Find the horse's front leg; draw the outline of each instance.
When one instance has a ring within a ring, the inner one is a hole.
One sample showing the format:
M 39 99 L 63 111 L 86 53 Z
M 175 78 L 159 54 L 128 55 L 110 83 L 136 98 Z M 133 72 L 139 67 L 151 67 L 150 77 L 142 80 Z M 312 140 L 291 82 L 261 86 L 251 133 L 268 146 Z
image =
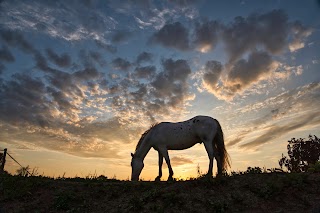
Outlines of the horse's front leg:
M 162 176 L 162 171 L 163 157 L 160 151 L 158 151 L 159 161 L 159 174 L 155 179 L 155 181 L 160 181 L 160 180 Z
M 172 169 L 168 153 L 168 150 L 165 148 L 161 149 L 159 149 L 159 153 L 160 151 L 163 157 L 164 157 L 167 164 L 169 170 L 169 174 L 168 181 L 172 181 L 173 179 L 173 174 L 174 174 Z

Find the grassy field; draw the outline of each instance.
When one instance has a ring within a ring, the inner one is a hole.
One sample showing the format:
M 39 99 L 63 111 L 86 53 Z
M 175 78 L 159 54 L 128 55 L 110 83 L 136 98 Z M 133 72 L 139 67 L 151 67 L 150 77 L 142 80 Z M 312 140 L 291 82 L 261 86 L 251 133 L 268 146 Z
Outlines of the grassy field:
M 104 177 L 84 178 L 64 178 L 56 179 L 38 176 L 30 177 L 13 176 L 8 174 L 1 174 L 0 179 L 0 213 L 19 212 L 303 212 L 320 212 L 320 173 L 262 173 L 260 174 L 235 174 L 231 176 L 212 179 L 201 177 L 191 180 L 167 182 L 153 182 L 143 181 L 137 182 L 121 181 Z

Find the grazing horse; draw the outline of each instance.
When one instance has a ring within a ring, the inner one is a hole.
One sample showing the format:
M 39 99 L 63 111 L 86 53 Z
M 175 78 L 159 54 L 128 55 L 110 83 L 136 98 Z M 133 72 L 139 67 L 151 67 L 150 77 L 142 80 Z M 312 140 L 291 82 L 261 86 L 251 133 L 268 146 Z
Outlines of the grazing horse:
M 137 181 L 144 166 L 143 160 L 151 148 L 153 148 L 158 151 L 159 161 L 159 174 L 155 180 L 159 181 L 162 176 L 162 169 L 163 157 L 168 165 L 169 172 L 169 176 L 168 180 L 172 180 L 173 172 L 168 154 L 168 150 L 181 150 L 189 148 L 198 143 L 202 143 L 203 142 L 209 158 L 209 167 L 207 175 L 212 177 L 213 163 L 214 158 L 217 160 L 218 175 L 222 175 L 223 171 L 230 167 L 229 156 L 225 148 L 224 141 L 223 132 L 219 123 L 217 120 L 207 116 L 197 116 L 186 121 L 174 123 L 164 122 L 151 126 L 148 130 L 143 133 L 136 147 L 135 154 L 131 153 L 132 159 L 131 163 L 132 171 L 131 181 Z

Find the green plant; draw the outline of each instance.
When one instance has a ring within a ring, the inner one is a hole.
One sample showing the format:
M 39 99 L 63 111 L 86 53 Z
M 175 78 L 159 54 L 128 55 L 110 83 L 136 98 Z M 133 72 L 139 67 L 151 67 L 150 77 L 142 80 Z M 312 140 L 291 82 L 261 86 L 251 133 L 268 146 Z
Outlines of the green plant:
M 285 171 L 281 169 L 277 168 L 271 168 L 266 170 L 269 171 L 271 173 L 284 173 Z M 265 171 L 265 173 L 266 173 L 266 172 Z
M 54 202 L 54 206 L 55 206 L 57 210 L 69 210 L 71 206 L 71 202 L 73 198 L 70 194 L 66 193 L 64 194 L 60 194 L 56 196 Z
M 281 168 L 286 167 L 289 172 L 304 172 L 308 171 L 311 165 L 315 165 L 318 160 L 319 162 L 320 154 L 320 140 L 316 135 L 312 136 L 310 134 L 308 140 L 302 139 L 303 138 L 297 139 L 293 138 L 287 142 L 289 143 L 287 147 L 288 153 L 288 157 L 282 154 L 282 158 L 279 160 L 279 164 Z
M 250 174 L 261 174 L 262 173 L 262 169 L 259 167 L 248 167 L 245 173 Z
M 213 200 L 209 199 L 207 202 L 208 206 L 209 207 L 207 207 L 210 212 L 218 213 L 222 213 L 227 211 L 228 207 L 228 205 L 227 201 L 223 200 Z
M 204 175 L 200 169 L 199 163 L 197 166 L 197 178 L 199 178 L 203 176 Z
M 319 173 L 320 171 L 320 161 L 319 161 L 314 164 L 310 164 L 310 167 L 308 168 L 308 172 L 314 172 Z
M 135 195 L 129 200 L 130 210 L 131 210 L 135 212 L 138 212 L 142 210 L 144 205 L 143 206 L 143 201 L 141 197 L 136 195 Z
M 54 199 L 54 207 L 58 210 L 69 211 L 75 211 L 74 207 L 76 203 L 78 207 L 85 208 L 84 201 L 84 197 L 83 199 L 82 194 L 78 194 L 72 191 L 62 191 L 57 193 Z
M 22 167 L 16 170 L 17 175 L 22 176 L 27 176 L 29 172 L 30 169 L 29 165 L 25 167 Z

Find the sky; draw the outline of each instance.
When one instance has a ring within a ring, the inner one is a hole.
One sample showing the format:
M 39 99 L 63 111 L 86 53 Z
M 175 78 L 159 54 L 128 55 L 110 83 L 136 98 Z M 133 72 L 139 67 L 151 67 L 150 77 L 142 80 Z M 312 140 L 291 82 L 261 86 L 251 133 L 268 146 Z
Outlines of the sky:
M 24 166 L 36 168 L 39 174 L 57 177 L 63 175 L 67 177 L 101 175 L 125 180 L 131 176 L 131 156 L 142 133 L 156 122 L 177 122 L 186 120 L 198 115 L 206 115 L 215 118 L 221 123 L 225 138 L 225 143 L 232 161 L 231 171 L 245 170 L 249 166 L 255 166 L 271 168 L 277 167 L 282 153 L 286 153 L 287 141 L 293 138 L 307 138 L 309 134 L 320 136 L 320 2 L 316 0 L 301 1 L 297 0 L 232 0 L 226 1 L 192 0 L 125 0 L 121 1 L 113 0 L 28 1 L 0 0 L 0 149 L 7 148 L 9 153 Z M 203 173 L 207 171 L 209 161 L 202 143 L 189 149 L 169 152 L 176 178 L 196 177 L 198 164 Z M 152 180 L 157 176 L 158 166 L 157 152 L 151 149 L 144 161 L 145 166 L 140 177 L 146 180 Z M 20 167 L 8 157 L 5 169 L 13 174 Z M 168 176 L 167 165 L 163 165 L 164 179 Z

